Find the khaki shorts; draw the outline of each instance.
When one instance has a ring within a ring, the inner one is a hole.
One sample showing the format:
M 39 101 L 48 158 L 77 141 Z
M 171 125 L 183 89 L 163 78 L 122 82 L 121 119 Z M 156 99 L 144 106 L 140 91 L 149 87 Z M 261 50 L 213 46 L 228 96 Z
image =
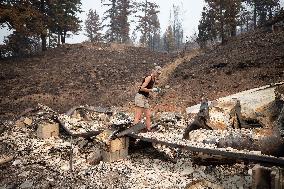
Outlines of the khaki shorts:
M 148 109 L 150 108 L 149 103 L 147 97 L 144 96 L 144 95 L 137 93 L 135 96 L 135 106 L 143 108 Z

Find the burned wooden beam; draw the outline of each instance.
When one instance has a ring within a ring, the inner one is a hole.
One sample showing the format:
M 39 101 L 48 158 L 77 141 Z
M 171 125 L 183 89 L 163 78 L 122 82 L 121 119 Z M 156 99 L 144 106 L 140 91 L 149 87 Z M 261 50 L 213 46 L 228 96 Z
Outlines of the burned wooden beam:
M 261 166 L 258 164 L 254 166 L 252 170 L 252 189 L 268 188 L 271 189 L 283 189 L 284 187 L 284 183 L 283 176 L 284 170 L 280 168 L 274 167 L 270 168 Z
M 183 144 L 172 143 L 164 141 L 160 141 L 155 139 L 147 138 L 133 134 L 128 134 L 128 136 L 134 138 L 153 143 L 157 143 L 175 148 L 183 149 L 186 150 L 194 152 L 201 152 L 207 154 L 218 155 L 230 158 L 242 160 L 257 162 L 271 163 L 271 164 L 284 166 L 284 159 L 270 156 L 263 156 L 251 154 L 240 153 L 227 151 L 223 151 L 216 149 L 204 148 L 191 146 L 181 145 Z
M 145 125 L 142 123 L 140 122 L 136 124 L 137 125 L 132 126 L 129 128 L 125 130 L 120 132 L 117 134 L 116 135 L 117 137 L 121 137 L 131 133 L 136 133 L 142 130 L 142 129 L 146 129 Z

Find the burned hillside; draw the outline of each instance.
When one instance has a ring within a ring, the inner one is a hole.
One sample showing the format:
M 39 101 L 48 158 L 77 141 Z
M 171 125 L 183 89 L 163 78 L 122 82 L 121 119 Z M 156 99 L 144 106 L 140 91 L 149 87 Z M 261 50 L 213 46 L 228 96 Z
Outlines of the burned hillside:
M 42 56 L 31 58 L 1 61 L 0 67 L 1 91 L 1 116 L 7 117 L 20 112 L 37 104 L 42 103 L 62 112 L 66 111 L 73 106 L 85 104 L 108 107 L 116 106 L 129 108 L 139 85 L 145 73 L 149 72 L 155 63 L 171 71 L 162 75 L 164 79 L 161 84 L 164 91 L 154 102 L 155 111 L 182 111 L 187 107 L 200 102 L 202 97 L 208 98 L 210 100 L 245 90 L 281 81 L 283 80 L 284 38 L 283 32 L 271 33 L 258 31 L 250 33 L 243 34 L 229 41 L 226 45 L 218 46 L 210 51 L 202 52 L 187 52 L 184 57 L 178 58 L 171 54 L 152 52 L 145 49 L 114 44 L 110 45 L 104 44 L 87 43 L 75 45 L 67 45 L 48 51 Z
M 165 53 L 152 52 L 144 48 L 130 47 L 122 45 L 112 44 L 111 45 L 98 43 L 82 43 L 84 44 L 65 45 L 48 51 L 42 55 L 36 57 L 19 59 L 5 60 L 0 62 L 0 78 L 1 82 L 0 89 L 0 116 L 4 117 L 16 115 L 28 108 L 34 107 L 38 103 L 42 103 L 62 112 L 66 111 L 73 106 L 86 104 L 96 106 L 100 105 L 104 107 L 117 106 L 125 106 L 131 101 L 137 89 L 136 82 L 140 84 L 145 74 L 151 70 L 155 64 L 163 66 L 173 60 L 173 57 Z
M 270 33 L 261 31 L 257 31 L 239 35 L 235 38 L 230 39 L 227 44 L 214 47 L 213 50 L 209 50 L 189 60 L 185 58 L 181 61 L 183 61 L 175 70 L 171 76 L 168 84 L 172 87 L 165 95 L 166 100 L 162 101 L 165 104 L 179 104 L 179 106 L 186 107 L 193 105 L 200 102 L 202 97 L 207 98 L 211 100 L 245 90 L 272 83 L 283 81 L 284 77 L 284 32 Z
M 114 44 L 104 44 L 86 43 L 74 45 L 66 45 L 48 51 L 42 55 L 30 58 L 1 61 L 1 78 L 0 169 L 3 173 L 0 177 L 0 188 L 169 188 L 254 188 L 259 184 L 265 188 L 272 188 L 277 185 L 283 187 L 283 144 L 284 119 L 283 66 L 283 33 L 267 33 L 259 31 L 255 33 L 241 35 L 226 44 L 208 52 L 192 51 L 178 57 L 165 53 L 152 52 L 147 49 Z M 154 107 L 152 123 L 152 132 L 141 132 L 146 127 L 142 122 L 132 126 L 134 116 L 132 100 L 144 75 L 152 69 L 155 64 L 161 65 L 164 71 L 159 79 L 161 90 L 151 101 Z M 198 104 L 201 100 L 207 104 L 204 109 Z

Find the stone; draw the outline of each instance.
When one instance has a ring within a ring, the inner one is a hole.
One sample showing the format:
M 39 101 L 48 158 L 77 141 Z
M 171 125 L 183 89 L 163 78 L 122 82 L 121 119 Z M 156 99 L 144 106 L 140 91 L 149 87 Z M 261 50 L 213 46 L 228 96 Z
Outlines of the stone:
M 57 123 L 41 123 L 43 124 L 39 124 L 37 130 L 37 134 L 38 138 L 45 139 L 52 137 L 58 137 L 59 133 L 59 124 Z
M 33 184 L 33 181 L 29 180 L 27 180 L 19 186 L 21 187 L 19 188 L 24 188 L 22 189 L 28 188 L 32 188 Z
M 95 165 L 99 163 L 102 159 L 103 158 L 102 155 L 101 151 L 98 149 L 97 148 L 94 152 L 90 153 L 87 159 L 87 162 L 92 165 Z
M 99 117 L 100 120 L 106 123 L 109 123 L 110 121 L 110 119 L 108 115 L 106 114 L 100 114 Z
M 23 162 L 19 159 L 16 159 L 12 164 L 14 166 L 19 165 Z
M 15 124 L 17 127 L 21 127 L 21 128 L 25 126 L 24 121 L 23 123 L 23 118 L 20 119 L 15 122 Z
M 252 169 L 249 169 L 248 172 L 249 175 L 252 175 Z
M 23 124 L 30 126 L 32 123 L 33 122 L 32 119 L 26 117 L 23 122 L 25 123 Z
M 72 116 L 72 117 L 77 119 L 80 120 L 82 119 L 82 117 L 79 111 L 75 110 Z
M 30 171 L 25 171 L 20 174 L 17 176 L 26 177 L 30 174 Z
M 185 175 L 189 175 L 193 173 L 194 171 L 195 170 L 191 167 L 189 167 L 185 169 L 180 173 L 183 177 Z
M 63 162 L 60 168 L 61 170 L 66 171 L 70 170 L 70 166 L 69 163 L 65 162 L 64 164 Z

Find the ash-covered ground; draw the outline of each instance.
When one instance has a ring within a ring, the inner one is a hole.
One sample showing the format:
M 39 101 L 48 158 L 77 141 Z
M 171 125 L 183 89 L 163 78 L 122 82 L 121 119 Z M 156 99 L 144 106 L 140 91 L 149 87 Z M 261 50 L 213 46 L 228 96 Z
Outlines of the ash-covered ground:
M 79 117 L 70 117 L 46 109 L 27 114 L 30 108 L 35 109 L 38 103 L 45 104 L 60 113 L 65 112 L 72 107 L 84 104 L 106 107 L 116 106 L 133 113 L 133 99 L 143 78 L 155 64 L 162 65 L 164 72 L 161 80 L 163 92 L 151 100 L 156 121 L 160 120 L 158 114 L 164 114 L 166 111 L 184 113 L 187 107 L 199 103 L 202 97 L 211 100 L 241 91 L 277 82 L 283 81 L 283 52 L 283 32 L 271 33 L 256 31 L 257 32 L 243 34 L 231 40 L 227 44 L 206 52 L 186 52 L 182 58 L 171 54 L 153 52 L 146 49 L 114 44 L 102 44 L 88 43 L 73 45 L 66 45 L 49 51 L 36 57 L 20 59 L 1 60 L 0 65 L 0 171 L 0 188 L 229 188 L 251 188 L 253 163 L 223 160 L 218 163 L 200 164 L 193 153 L 163 146 L 156 144 L 139 146 L 140 142 L 133 143 L 127 159 L 111 163 L 100 161 L 99 156 L 102 145 L 94 138 L 85 139 L 78 137 L 71 138 L 61 129 L 59 137 L 43 140 L 37 138 L 37 127 L 43 123 L 57 123 L 58 117 L 73 134 L 95 130 L 102 130 L 120 121 L 114 117 L 108 117 L 99 114 L 89 115 L 87 119 L 83 120 Z M 262 131 L 254 133 L 251 129 L 215 131 L 200 130 L 193 132 L 187 141 L 182 139 L 182 132 L 188 123 L 186 116 L 178 116 L 165 115 L 164 117 L 181 117 L 180 121 L 173 120 L 169 121 L 161 120 L 156 132 L 139 134 L 139 136 L 175 142 L 185 145 L 204 147 L 212 149 L 220 148 L 220 141 L 231 138 L 235 140 L 245 136 L 249 139 L 256 140 L 266 134 Z M 233 152 L 244 153 L 266 156 L 261 151 L 243 148 L 226 147 L 221 150 Z
M 12 160 L 1 165 L 0 188 L 229 188 L 250 188 L 252 184 L 252 169 L 255 164 L 241 161 L 223 161 L 227 163 L 201 163 L 196 160 L 196 155 L 189 151 L 171 148 L 157 144 L 146 143 L 139 140 L 131 140 L 129 153 L 126 159 L 113 162 L 104 162 L 99 158 L 102 148 L 100 141 L 95 137 L 86 138 L 78 137 L 71 137 L 62 131 L 59 137 L 47 139 L 38 139 L 36 131 L 38 125 L 44 122 L 54 123 L 55 117 L 61 116 L 49 108 L 41 105 L 37 112 L 29 113 L 25 117 L 18 120 L 5 122 L 2 126 L 0 138 L 1 144 L 1 159 L 13 158 Z M 132 121 L 134 115 L 117 112 L 106 118 L 105 114 L 93 112 L 88 114 L 89 121 L 87 121 L 77 115 L 69 117 L 65 115 L 65 119 L 68 120 L 70 130 L 75 132 L 79 128 L 83 131 L 88 131 L 90 124 L 95 131 L 102 128 L 106 129 L 109 125 L 118 125 L 125 124 Z M 155 132 L 138 134 L 147 137 L 151 136 L 154 137 L 163 134 L 167 137 L 167 141 L 171 138 L 177 142 L 182 139 L 182 131 L 186 126 L 186 120 L 183 115 L 175 113 L 161 113 L 155 121 L 158 125 Z M 197 146 L 208 147 L 207 141 L 213 138 L 217 141 L 228 134 L 228 132 L 232 134 L 235 131 L 213 131 L 199 130 L 192 133 L 191 138 L 189 142 L 191 146 Z M 241 135 L 249 131 L 244 130 Z

